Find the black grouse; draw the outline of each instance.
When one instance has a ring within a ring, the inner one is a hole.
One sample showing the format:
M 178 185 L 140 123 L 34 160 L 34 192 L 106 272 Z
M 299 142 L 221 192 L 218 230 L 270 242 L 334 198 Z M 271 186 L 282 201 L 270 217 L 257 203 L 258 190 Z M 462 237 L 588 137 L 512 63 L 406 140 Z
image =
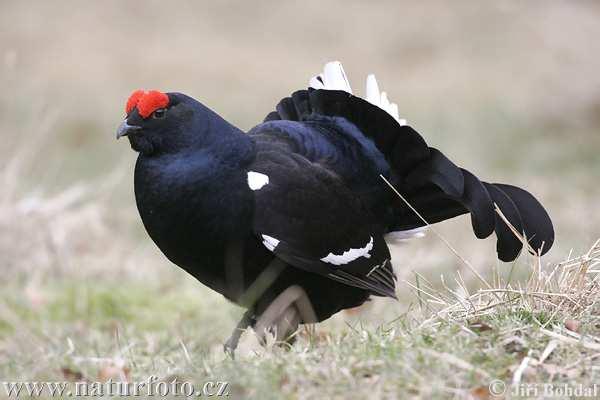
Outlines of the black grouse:
M 498 257 L 505 262 L 516 258 L 524 245 L 494 210 L 495 203 L 516 230 L 524 234 L 532 248 L 542 255 L 551 248 L 554 238 L 553 224 L 543 207 L 530 193 L 515 186 L 482 182 L 474 174 L 454 164 L 399 117 L 397 104 L 391 103 L 372 75 L 367 78 L 365 99 L 354 96 L 340 62 L 329 62 L 322 73 L 310 80 L 309 87 L 281 100 L 264 121 L 245 133 L 199 102 L 183 94 L 137 90 L 131 95 L 126 106 L 126 118 L 118 128 L 117 137 L 127 136 L 133 149 L 139 153 L 135 169 L 135 198 L 146 231 L 168 259 L 217 292 L 248 309 L 226 345 L 226 349 L 233 352 L 243 329 L 252 325 L 259 335 L 274 327 L 278 339 L 284 339 L 302 323 L 323 321 L 340 310 L 358 306 L 372 295 L 395 297 L 395 277 L 384 237 L 388 235 L 404 238 L 420 234 L 428 223 L 435 223 L 469 212 L 475 237 L 484 238 L 496 232 Z M 389 181 L 416 211 L 420 217 L 395 194 L 382 177 Z

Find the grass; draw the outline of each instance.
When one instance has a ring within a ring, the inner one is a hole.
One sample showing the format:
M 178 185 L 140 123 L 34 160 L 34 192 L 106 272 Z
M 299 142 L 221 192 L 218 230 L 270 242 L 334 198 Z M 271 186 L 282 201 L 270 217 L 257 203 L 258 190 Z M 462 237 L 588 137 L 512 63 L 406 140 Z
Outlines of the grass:
M 504 282 L 497 286 L 500 299 L 492 299 L 488 291 L 457 295 L 457 289 L 437 290 L 413 309 L 384 324 L 371 325 L 355 320 L 342 329 L 333 322 L 312 332 L 301 331 L 296 344 L 288 348 L 271 344 L 264 348 L 257 344 L 251 333 L 246 333 L 240 356 L 234 362 L 221 352 L 222 335 L 230 329 L 240 311 L 234 307 L 225 308 L 218 296 L 184 281 L 182 287 L 167 290 L 128 283 L 122 285 L 80 282 L 66 286 L 59 284 L 39 296 L 48 299 L 33 309 L 25 303 L 21 293 L 2 292 L 3 315 L 1 332 L 3 340 L 1 376 L 39 381 L 72 379 L 73 375 L 92 381 L 124 378 L 131 381 L 145 381 L 150 374 L 167 381 L 174 378 L 199 384 L 208 380 L 229 380 L 232 398 L 343 398 L 349 393 L 358 396 L 440 398 L 452 396 L 486 398 L 489 383 L 495 378 L 508 382 L 575 382 L 591 385 L 597 378 L 593 365 L 600 352 L 600 320 L 598 316 L 596 270 L 600 262 L 600 248 L 596 247 L 586 258 L 570 261 L 554 270 L 554 277 L 570 269 L 573 277 L 581 273 L 583 287 L 567 291 L 559 278 L 551 278 L 542 288 L 537 285 L 549 276 L 531 277 L 529 285 L 516 293 Z M 563 294 L 573 301 L 587 293 L 587 302 L 580 308 L 552 301 L 554 295 Z M 573 331 L 565 328 L 565 320 L 576 320 L 578 327 Z M 418 293 L 427 294 L 424 284 Z M 549 300 L 538 297 L 542 291 Z

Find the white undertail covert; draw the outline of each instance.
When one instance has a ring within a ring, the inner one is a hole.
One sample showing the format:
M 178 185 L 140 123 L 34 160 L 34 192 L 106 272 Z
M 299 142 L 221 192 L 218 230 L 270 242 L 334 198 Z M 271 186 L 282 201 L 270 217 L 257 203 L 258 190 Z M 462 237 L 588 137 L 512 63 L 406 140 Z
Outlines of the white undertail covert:
M 325 64 L 323 72 L 311 78 L 309 82 L 309 86 L 314 89 L 335 90 L 340 90 L 352 94 L 352 90 L 349 81 L 341 63 L 338 61 L 333 61 Z M 366 79 L 365 100 L 382 109 L 395 118 L 400 125 L 406 125 L 406 119 L 400 118 L 397 104 L 389 101 L 386 91 L 380 91 L 376 78 L 373 74 L 369 74 Z

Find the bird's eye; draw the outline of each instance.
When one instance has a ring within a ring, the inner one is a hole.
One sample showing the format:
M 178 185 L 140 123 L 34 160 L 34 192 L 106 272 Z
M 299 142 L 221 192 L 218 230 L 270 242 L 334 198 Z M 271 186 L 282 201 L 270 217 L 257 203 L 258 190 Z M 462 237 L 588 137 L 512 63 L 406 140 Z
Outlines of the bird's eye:
M 152 114 L 152 117 L 155 119 L 161 119 L 165 118 L 167 109 L 164 108 L 163 108 L 155 110 Z

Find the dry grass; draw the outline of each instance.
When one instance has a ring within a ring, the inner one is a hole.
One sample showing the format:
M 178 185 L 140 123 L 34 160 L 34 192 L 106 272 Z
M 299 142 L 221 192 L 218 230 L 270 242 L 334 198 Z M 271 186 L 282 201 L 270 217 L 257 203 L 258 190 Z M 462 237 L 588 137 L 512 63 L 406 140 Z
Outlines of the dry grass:
M 447 321 L 463 321 L 469 319 L 480 318 L 499 313 L 524 311 L 533 314 L 545 315 L 545 321 L 533 320 L 544 328 L 558 316 L 578 319 L 590 312 L 600 298 L 599 270 L 594 268 L 600 265 L 600 240 L 584 255 L 567 260 L 548 268 L 543 268 L 539 257 L 532 257 L 530 273 L 525 283 L 510 281 L 510 276 L 506 279 L 499 274 L 495 274 L 493 282 L 471 294 L 459 274 L 455 279 L 456 289 L 451 289 L 445 285 L 446 292 L 435 290 L 431 293 L 421 287 L 415 289 L 429 297 L 429 302 L 438 306 L 433 312 L 434 316 L 423 323 L 427 324 L 439 319 Z M 431 290 L 431 284 L 421 277 L 427 286 Z

